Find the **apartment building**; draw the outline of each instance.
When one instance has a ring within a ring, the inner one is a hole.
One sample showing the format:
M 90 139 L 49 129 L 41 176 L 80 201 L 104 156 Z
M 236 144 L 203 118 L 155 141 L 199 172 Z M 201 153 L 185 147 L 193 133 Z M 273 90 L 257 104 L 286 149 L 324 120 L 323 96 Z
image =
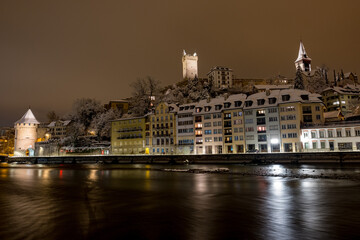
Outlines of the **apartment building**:
M 112 126 L 111 129 L 111 149 L 113 154 L 144 154 L 150 150 L 146 149 L 145 142 L 145 135 L 146 123 L 148 122 L 148 118 L 145 116 L 143 117 L 139 117 L 119 119 L 111 122 Z
M 320 125 L 324 123 L 324 117 L 323 113 L 324 109 L 324 105 L 320 99 L 320 95 L 311 93 L 307 91 L 295 89 L 288 89 L 279 91 L 278 101 L 279 105 L 280 121 L 281 134 L 282 152 L 297 152 L 301 151 L 301 145 L 300 134 L 302 126 L 315 125 L 313 124 Z
M 224 100 L 223 117 L 223 135 L 224 153 L 245 153 L 245 144 L 244 117 L 243 108 L 246 98 L 246 94 L 238 94 L 230 96 Z
M 280 90 L 276 90 L 272 91 L 269 91 L 253 94 L 247 97 L 244 108 L 245 132 L 246 149 L 250 152 L 256 151 L 263 152 L 280 152 L 281 139 L 280 135 L 278 103 L 278 98 Z
M 333 86 L 325 89 L 322 93 L 322 98 L 324 103 L 326 107 L 326 111 L 328 112 L 332 111 L 339 110 L 346 114 L 351 112 L 352 105 L 354 100 L 358 100 L 360 97 L 360 87 L 355 85 L 347 85 L 343 87 L 341 87 Z
M 152 154 L 174 154 L 176 151 L 175 145 L 176 135 L 176 114 L 179 108 L 174 104 L 168 104 L 164 102 L 160 102 L 155 108 L 153 113 L 149 115 L 150 121 L 150 134 L 151 144 L 150 146 Z
M 195 110 L 195 103 L 191 103 L 193 104 L 185 104 L 180 106 L 177 113 L 176 118 L 176 126 L 177 132 L 176 137 L 177 149 L 177 153 L 180 154 L 193 154 L 194 152 L 194 142 L 195 138 L 194 131 L 194 120 L 193 113 Z
M 301 141 L 303 145 L 303 151 L 308 152 L 312 152 L 321 151 L 325 152 L 330 151 L 360 151 L 360 121 L 351 121 L 349 122 L 343 122 L 333 123 L 321 126 L 308 126 L 301 130 Z

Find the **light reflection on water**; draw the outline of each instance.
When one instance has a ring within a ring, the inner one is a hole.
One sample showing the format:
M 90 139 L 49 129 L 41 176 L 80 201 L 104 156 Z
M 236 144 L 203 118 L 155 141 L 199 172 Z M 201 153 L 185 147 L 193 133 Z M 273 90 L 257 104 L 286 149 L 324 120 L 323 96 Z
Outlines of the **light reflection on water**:
M 360 183 L 355 181 L 304 178 L 304 179 L 257 176 L 245 176 L 230 174 L 199 174 L 153 171 L 154 165 L 138 165 L 136 170 L 130 166 L 114 166 L 105 168 L 88 165 L 82 168 L 53 168 L 45 166 L 5 168 L 0 168 L 0 239 L 84 239 L 120 239 L 254 239 L 319 239 L 356 238 L 360 233 L 357 227 L 360 223 Z M 281 173 L 286 171 L 301 172 L 338 172 L 336 168 L 306 166 L 301 168 L 273 165 L 256 167 L 261 173 L 266 167 L 268 171 Z M 229 166 L 233 172 L 240 171 L 239 166 Z M 355 172 L 357 170 L 345 168 L 339 172 Z M 195 168 L 200 166 L 185 166 Z M 210 168 L 218 166 L 204 166 Z

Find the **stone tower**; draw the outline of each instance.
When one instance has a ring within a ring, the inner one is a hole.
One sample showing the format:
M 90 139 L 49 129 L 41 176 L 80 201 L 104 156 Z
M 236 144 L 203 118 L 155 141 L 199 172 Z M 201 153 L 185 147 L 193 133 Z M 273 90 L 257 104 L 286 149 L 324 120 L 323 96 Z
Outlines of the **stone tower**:
M 184 49 L 182 58 L 183 72 L 183 79 L 193 79 L 196 77 L 198 77 L 198 57 L 196 53 L 192 54 L 194 55 L 186 54 L 185 50 Z
M 37 137 L 37 129 L 39 124 L 40 124 L 36 119 L 30 108 L 29 108 L 27 112 L 23 115 L 21 119 L 15 122 L 15 144 L 14 155 L 20 156 L 25 154 L 27 150 L 36 148 L 34 147 Z
M 299 68 L 304 72 L 310 73 L 311 71 L 311 58 L 309 57 L 308 56 L 305 50 L 305 48 L 302 42 L 300 40 L 300 45 L 299 50 L 298 57 L 295 62 L 295 65 L 296 69 Z

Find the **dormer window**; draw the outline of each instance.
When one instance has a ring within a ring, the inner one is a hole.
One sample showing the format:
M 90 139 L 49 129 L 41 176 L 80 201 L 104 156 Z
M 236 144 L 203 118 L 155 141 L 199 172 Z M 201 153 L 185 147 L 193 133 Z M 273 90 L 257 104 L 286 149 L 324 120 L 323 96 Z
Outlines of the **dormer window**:
M 231 103 L 229 102 L 225 102 L 224 104 L 224 108 L 229 108 L 231 105 Z
M 242 101 L 235 101 L 235 107 L 240 107 L 242 105 Z
M 258 105 L 264 105 L 265 103 L 265 99 L 258 99 L 257 102 Z
M 215 108 L 215 110 L 221 110 L 222 106 L 223 105 L 216 105 Z
M 184 109 L 184 107 L 180 107 L 180 109 L 178 110 L 183 111 Z
M 197 107 L 195 111 L 198 113 L 202 111 L 202 108 L 201 107 Z
M 309 95 L 301 95 L 302 100 L 309 100 Z
M 276 102 L 276 98 L 269 98 L 269 104 L 275 104 Z
M 289 101 L 290 99 L 290 95 L 282 95 L 282 101 Z
M 205 112 L 209 112 L 211 110 L 211 106 L 205 106 Z
M 245 101 L 245 106 L 247 107 L 251 107 L 253 103 L 253 101 Z
M 189 110 L 189 106 L 185 106 L 185 110 Z
M 195 108 L 194 104 L 193 106 L 192 104 L 190 107 L 191 110 Z

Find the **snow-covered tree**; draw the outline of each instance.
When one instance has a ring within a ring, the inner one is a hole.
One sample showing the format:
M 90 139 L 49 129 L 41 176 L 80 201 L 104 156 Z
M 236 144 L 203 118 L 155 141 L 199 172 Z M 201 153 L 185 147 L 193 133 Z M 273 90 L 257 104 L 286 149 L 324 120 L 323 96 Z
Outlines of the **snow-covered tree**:
M 304 89 L 305 87 L 304 88 L 304 83 L 302 71 L 300 68 L 301 67 L 298 67 L 296 73 L 296 75 L 294 81 L 294 89 Z
M 90 126 L 91 129 L 95 131 L 95 135 L 97 136 L 98 140 L 109 140 L 111 136 L 111 122 L 109 121 L 117 119 L 121 117 L 121 113 L 119 110 L 115 109 L 111 109 L 109 110 L 104 112 L 97 115 L 93 120 Z
M 47 118 L 49 122 L 51 122 L 59 120 L 61 118 L 54 112 L 56 111 L 51 111 L 47 113 Z
M 83 135 L 87 135 L 93 120 L 100 114 L 101 114 L 106 111 L 105 110 L 103 106 L 102 106 L 100 102 L 94 99 L 87 98 L 83 98 L 81 99 L 77 99 L 73 104 L 73 111 L 71 115 L 71 119 L 79 129 L 83 131 L 78 134 Z
M 144 79 L 138 79 L 133 83 L 130 85 L 133 89 L 132 97 L 131 99 L 129 113 L 130 114 L 134 116 L 141 116 L 148 113 L 151 109 L 153 104 L 157 101 L 157 96 L 160 90 L 160 82 L 148 76 Z M 155 96 L 155 101 L 154 99 Z

